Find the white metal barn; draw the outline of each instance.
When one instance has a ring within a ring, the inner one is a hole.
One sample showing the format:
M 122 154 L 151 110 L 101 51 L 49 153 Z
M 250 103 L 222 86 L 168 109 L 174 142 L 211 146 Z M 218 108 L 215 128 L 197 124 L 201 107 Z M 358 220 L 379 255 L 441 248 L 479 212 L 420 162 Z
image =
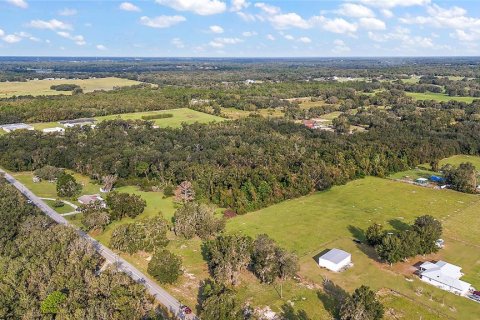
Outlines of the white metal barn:
M 319 257 L 318 263 L 320 267 L 323 267 L 332 271 L 338 272 L 344 268 L 351 264 L 351 254 L 342 250 L 338 249 L 331 249 L 331 250 Z

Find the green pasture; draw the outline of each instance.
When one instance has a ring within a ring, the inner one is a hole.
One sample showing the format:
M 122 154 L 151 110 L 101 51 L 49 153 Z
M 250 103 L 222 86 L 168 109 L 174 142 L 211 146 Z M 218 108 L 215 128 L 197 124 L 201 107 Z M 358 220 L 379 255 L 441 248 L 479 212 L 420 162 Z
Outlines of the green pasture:
M 443 93 L 431 93 L 429 92 L 425 93 L 405 92 L 407 96 L 413 97 L 414 99 L 419 100 L 432 100 L 440 102 L 445 102 L 453 100 L 463 102 L 470 103 L 476 98 L 470 97 L 449 96 Z
M 142 120 L 142 116 L 148 116 L 162 114 L 172 114 L 174 117 L 149 120 L 154 122 L 154 124 L 162 128 L 169 127 L 180 127 L 183 123 L 188 124 L 192 124 L 197 122 L 202 123 L 206 123 L 223 121 L 226 119 L 187 108 L 176 109 L 153 111 L 119 114 L 95 117 L 94 118 L 99 122 L 116 119 L 131 120 Z M 59 127 L 63 127 L 57 122 L 47 122 L 45 123 L 36 123 L 31 125 L 37 130 L 41 130 L 46 128 Z
M 51 85 L 70 84 L 74 84 L 80 86 L 85 93 L 97 90 L 104 90 L 106 91 L 114 89 L 116 87 L 122 87 L 136 85 L 142 82 L 114 77 L 107 77 L 105 78 L 76 79 L 34 80 L 23 82 L 0 82 L 0 98 L 8 98 L 14 96 L 24 96 L 28 95 L 35 96 L 58 95 L 71 95 L 71 91 L 58 91 L 50 89 Z

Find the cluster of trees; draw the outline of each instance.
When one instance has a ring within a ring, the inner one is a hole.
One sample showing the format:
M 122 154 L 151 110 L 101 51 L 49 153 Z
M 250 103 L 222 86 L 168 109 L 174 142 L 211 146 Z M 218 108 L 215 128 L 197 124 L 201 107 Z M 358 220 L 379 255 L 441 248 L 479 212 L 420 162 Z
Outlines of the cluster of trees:
M 61 91 L 74 91 L 82 90 L 80 86 L 73 84 L 61 84 L 57 85 L 54 85 L 50 86 L 51 91 L 52 90 Z
M 64 172 L 64 170 L 62 169 L 47 165 L 34 171 L 34 175 L 37 177 L 42 180 L 51 181 L 56 181 Z
M 223 230 L 225 226 L 225 220 L 214 217 L 215 211 L 214 207 L 208 205 L 195 202 L 186 202 L 183 206 L 176 210 L 174 214 L 174 230 L 176 235 L 189 239 L 197 236 L 203 239 L 207 239 Z
M 216 239 L 210 240 L 204 243 L 204 247 L 206 254 L 209 267 L 212 275 L 216 282 L 229 286 L 234 286 L 238 284 L 240 272 L 248 268 L 264 283 L 272 283 L 277 279 L 285 280 L 294 276 L 298 269 L 298 264 L 297 257 L 281 248 L 271 239 L 266 235 L 260 235 L 254 240 L 250 237 L 237 234 L 230 235 L 220 235 Z
M 71 198 L 77 196 L 81 193 L 82 189 L 82 185 L 76 181 L 76 180 L 73 176 L 73 175 L 63 172 L 57 176 L 56 188 L 57 194 L 60 197 L 66 197 Z
M 384 308 L 382 304 L 377 300 L 375 293 L 368 287 L 363 285 L 354 291 L 352 295 L 348 295 L 341 305 L 339 313 L 339 320 L 379 320 L 383 318 L 384 312 Z
M 110 211 L 110 215 L 113 220 L 120 220 L 125 217 L 134 218 L 143 212 L 146 206 L 146 200 L 142 199 L 140 195 L 125 193 L 119 193 L 114 191 L 109 193 L 106 198 L 106 203 Z
M 456 167 L 449 165 L 443 166 L 442 169 L 446 182 L 450 185 L 452 189 L 462 192 L 469 193 L 476 193 L 478 184 L 478 173 L 475 167 L 472 163 L 463 163 Z
M 153 217 L 155 218 L 142 219 L 134 222 L 121 225 L 115 228 L 111 236 L 110 243 L 111 248 L 132 254 L 140 251 L 149 252 L 151 253 L 159 250 L 165 247 L 169 242 L 167 237 L 168 223 L 161 217 Z
M 382 226 L 376 223 L 370 226 L 366 231 L 366 240 L 368 244 L 375 247 L 377 253 L 382 260 L 391 264 L 413 257 L 420 254 L 424 255 L 439 251 L 436 241 L 441 238 L 442 230 L 441 222 L 429 215 L 416 217 L 414 224 L 407 229 L 395 232 L 391 231 L 390 232 L 384 231 Z
M 158 319 L 151 300 L 147 295 L 143 286 L 134 282 L 124 274 L 109 268 L 100 273 L 96 272 L 102 266 L 102 259 L 90 243 L 79 237 L 73 229 L 55 223 L 39 213 L 35 207 L 27 203 L 26 199 L 15 189 L 6 183 L 4 179 L 0 177 L 0 258 L 2 266 L 0 270 L 1 305 L 0 310 L 0 318 L 5 319 L 62 318 L 89 319 L 93 318 L 116 319 Z

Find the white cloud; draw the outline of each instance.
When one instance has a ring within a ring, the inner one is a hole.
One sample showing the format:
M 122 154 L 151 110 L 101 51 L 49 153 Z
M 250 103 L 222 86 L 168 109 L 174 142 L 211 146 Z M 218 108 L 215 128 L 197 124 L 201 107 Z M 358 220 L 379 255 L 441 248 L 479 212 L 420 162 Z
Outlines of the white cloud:
M 269 18 L 269 20 L 272 24 L 274 28 L 279 29 L 287 29 L 293 27 L 304 29 L 306 29 L 310 27 L 310 25 L 308 21 L 304 20 L 301 16 L 296 13 L 288 13 L 284 14 L 280 14 L 274 15 Z
M 269 5 L 265 3 L 259 2 L 260 3 L 255 3 L 255 7 L 259 8 L 265 13 L 269 15 L 276 15 L 280 13 L 281 12 L 280 8 L 275 6 Z
M 237 12 L 237 15 L 243 20 L 247 22 L 251 22 L 256 20 L 256 17 L 252 14 L 247 13 L 243 12 L 239 11 L 241 12 Z
M 24 9 L 28 8 L 28 3 L 24 0 L 5 0 L 9 3 L 20 8 Z
M 218 0 L 156 0 L 157 3 L 167 6 L 179 11 L 190 11 L 195 13 L 199 15 L 210 15 L 222 13 L 226 10 L 226 3 L 222 1 Z
M 419 47 L 424 48 L 430 48 L 434 47 L 433 39 L 426 37 L 416 36 L 412 36 L 410 30 L 402 27 L 397 27 L 393 32 L 382 34 L 367 32 L 370 39 L 376 42 L 382 42 L 391 41 L 400 42 L 403 47 L 410 49 Z
M 360 26 L 368 30 L 384 30 L 386 29 L 386 25 L 385 22 L 376 18 L 361 18 L 359 21 Z
M 2 37 L 6 34 L 5 33 L 1 28 L 0 30 L 0 37 Z
M 275 37 L 271 34 L 268 34 L 266 37 L 267 39 L 271 41 L 275 41 Z
M 101 44 L 97 45 L 96 44 L 96 49 L 101 51 L 105 51 L 107 50 L 106 46 L 105 46 Z
M 171 40 L 171 44 L 175 46 L 175 47 L 180 49 L 185 48 L 185 46 L 183 42 L 180 38 L 174 38 Z
M 62 37 L 69 39 L 75 42 L 76 44 L 81 46 L 86 44 L 86 42 L 83 36 L 81 35 L 72 35 L 68 32 L 62 31 L 58 31 L 57 34 Z
M 360 2 L 366 5 L 383 8 L 405 7 L 414 6 L 422 6 L 427 5 L 431 3 L 431 0 L 360 0 Z
M 384 16 L 384 17 L 388 18 L 392 18 L 394 15 L 394 14 L 391 10 L 387 9 L 382 9 L 381 12 Z
M 2 40 L 8 43 L 15 43 L 21 41 L 21 37 L 20 37 L 16 35 L 10 34 L 2 37 Z
M 221 26 L 215 25 L 213 25 L 209 27 L 209 30 L 213 33 L 220 34 L 224 32 L 224 30 Z
M 29 26 L 35 28 L 39 29 L 60 30 L 71 30 L 73 29 L 71 25 L 63 22 L 56 19 L 52 19 L 48 21 L 42 20 L 34 20 L 30 21 Z
M 254 31 L 245 31 L 247 32 L 243 32 L 242 35 L 242 36 L 247 37 L 249 37 L 256 36 L 258 33 Z
M 286 34 L 288 35 L 284 35 L 284 38 L 291 41 L 295 40 L 295 39 L 292 35 Z
M 154 28 L 168 28 L 179 23 L 186 21 L 186 18 L 182 16 L 177 15 L 173 16 L 169 16 L 161 15 L 163 16 L 159 16 L 151 18 L 146 16 L 142 16 L 140 19 L 140 23 L 146 26 Z
M 350 47 L 347 45 L 346 45 L 344 41 L 339 39 L 335 39 L 333 43 L 334 47 L 333 46 L 332 52 L 337 54 L 346 53 L 351 51 Z
M 300 42 L 305 43 L 310 43 L 313 41 L 308 37 L 303 36 L 305 37 L 301 37 L 297 40 Z
M 374 13 L 371 9 L 360 4 L 346 3 L 341 5 L 339 10 L 337 10 L 337 13 L 350 17 L 357 18 L 371 18 L 376 17 Z
M 328 19 L 322 16 L 314 18 L 315 22 L 320 24 L 324 30 L 334 33 L 344 34 L 344 33 L 348 34 L 352 34 L 356 32 L 358 28 L 357 24 L 353 23 L 351 23 L 341 18 Z
M 34 37 L 30 34 L 26 32 L 20 31 L 22 32 L 18 32 L 14 34 L 18 36 L 19 36 L 19 37 L 28 39 L 35 42 L 39 42 L 42 41 L 38 38 Z
M 238 38 L 216 38 L 213 40 L 208 44 L 212 47 L 217 48 L 222 48 L 226 45 L 232 45 L 237 44 L 243 42 L 243 40 Z
M 478 30 L 472 30 L 471 32 L 467 32 L 463 30 L 458 30 L 458 29 L 454 31 L 456 32 L 450 34 L 450 36 L 459 40 L 463 42 L 473 42 L 479 40 L 480 40 L 480 29 Z
M 246 1 L 247 0 L 231 0 L 231 6 L 230 10 L 233 11 L 240 11 L 246 8 L 251 4 Z
M 58 13 L 59 15 L 64 16 L 73 16 L 77 14 L 77 10 L 75 9 L 67 8 L 65 8 L 61 10 Z
M 467 12 L 465 9 L 455 6 L 447 9 L 434 4 L 434 5 L 428 7 L 427 10 L 428 16 L 407 16 L 399 19 L 400 22 L 407 24 L 430 25 L 437 28 L 449 28 L 461 30 L 470 29 L 480 29 L 480 18 L 475 18 L 466 16 Z
M 119 5 L 119 9 L 124 11 L 135 12 L 139 12 L 142 10 L 139 7 L 129 2 L 123 2 Z

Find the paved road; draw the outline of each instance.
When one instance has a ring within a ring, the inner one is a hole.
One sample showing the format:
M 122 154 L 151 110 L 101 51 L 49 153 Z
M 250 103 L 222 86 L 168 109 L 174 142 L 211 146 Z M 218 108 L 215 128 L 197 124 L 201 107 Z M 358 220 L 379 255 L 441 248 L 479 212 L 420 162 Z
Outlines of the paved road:
M 81 237 L 92 243 L 97 251 L 105 258 L 107 262 L 115 264 L 117 268 L 127 274 L 135 281 L 144 285 L 149 293 L 172 313 L 181 319 L 187 319 L 189 320 L 198 319 L 194 314 L 184 315 L 180 309 L 181 305 L 180 302 L 173 297 L 161 287 L 147 277 L 136 268 L 122 258 L 117 255 L 108 248 L 97 241 L 84 232 L 80 230 L 75 226 L 71 224 L 66 219 L 51 208 L 43 201 L 22 184 L 15 179 L 11 175 L 0 169 L 0 174 L 4 174 L 5 178 L 16 188 L 49 217 L 58 223 L 74 228 Z

